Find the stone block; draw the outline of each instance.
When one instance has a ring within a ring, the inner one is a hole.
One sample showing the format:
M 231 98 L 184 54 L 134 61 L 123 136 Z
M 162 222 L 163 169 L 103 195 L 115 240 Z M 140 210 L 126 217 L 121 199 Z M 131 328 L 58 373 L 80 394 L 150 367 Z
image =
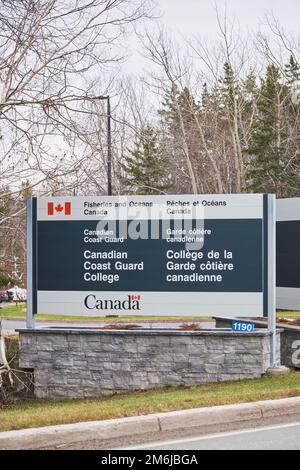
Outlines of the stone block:
M 219 365 L 217 364 L 207 364 L 204 366 L 205 372 L 206 372 L 210 374 L 217 374 L 219 370 Z
M 258 353 L 256 354 L 248 355 L 250 354 L 245 355 L 245 354 L 241 356 L 244 363 L 251 364 L 260 364 L 262 361 L 262 355 Z
M 37 360 L 40 362 L 49 362 L 51 363 L 53 359 L 53 354 L 55 354 L 51 351 L 46 351 L 40 350 L 42 351 L 38 351 L 37 356 Z

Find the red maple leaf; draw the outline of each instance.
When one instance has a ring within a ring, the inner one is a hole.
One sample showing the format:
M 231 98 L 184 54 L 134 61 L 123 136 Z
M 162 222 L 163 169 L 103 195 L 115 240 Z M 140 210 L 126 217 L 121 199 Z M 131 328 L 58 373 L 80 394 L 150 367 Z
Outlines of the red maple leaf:
M 58 212 L 62 212 L 64 209 L 64 208 L 61 204 L 57 204 L 59 205 L 55 206 L 55 210 Z

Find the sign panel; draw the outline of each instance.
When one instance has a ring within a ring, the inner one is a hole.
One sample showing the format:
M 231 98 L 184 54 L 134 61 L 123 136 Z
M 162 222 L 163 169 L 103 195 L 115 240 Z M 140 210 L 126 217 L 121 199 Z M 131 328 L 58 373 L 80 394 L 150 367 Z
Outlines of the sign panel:
M 276 271 L 277 285 L 276 293 L 277 301 L 277 308 L 285 309 L 300 310 L 300 198 L 277 199 L 277 225 L 276 229 L 277 253 L 277 267 Z
M 260 316 L 266 313 L 267 297 L 266 229 L 267 195 L 210 195 L 82 197 L 66 197 L 38 198 L 33 204 L 34 247 L 33 313 L 83 315 L 193 315 Z

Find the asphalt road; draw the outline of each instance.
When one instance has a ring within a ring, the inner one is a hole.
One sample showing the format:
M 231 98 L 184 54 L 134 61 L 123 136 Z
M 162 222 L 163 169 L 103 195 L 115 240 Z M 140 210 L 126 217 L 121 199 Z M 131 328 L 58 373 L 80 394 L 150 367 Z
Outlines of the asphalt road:
M 280 425 L 221 433 L 195 437 L 155 443 L 132 447 L 129 449 L 154 450 L 300 450 L 300 422 L 288 424 Z

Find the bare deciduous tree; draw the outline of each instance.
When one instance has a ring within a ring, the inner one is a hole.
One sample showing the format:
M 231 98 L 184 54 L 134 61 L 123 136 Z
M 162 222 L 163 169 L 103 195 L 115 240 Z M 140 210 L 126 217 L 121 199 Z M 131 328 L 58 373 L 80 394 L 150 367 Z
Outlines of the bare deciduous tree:
M 92 150 L 90 149 L 91 133 L 96 131 L 87 122 L 87 117 L 99 119 L 99 110 L 92 109 L 91 102 L 96 92 L 106 93 L 109 79 L 103 80 L 104 72 L 121 61 L 124 54 L 122 43 L 129 25 L 139 19 L 147 17 L 151 14 L 152 0 L 19 0 L 17 9 L 14 0 L 0 0 L 0 134 L 1 140 L 0 163 L 0 178 L 17 189 L 20 181 L 30 179 L 31 185 L 40 187 L 41 181 L 55 182 L 63 179 L 66 174 L 73 173 L 73 179 L 78 179 L 78 171 L 83 175 L 85 171 L 81 167 L 85 156 L 90 159 Z M 102 77 L 102 85 L 97 87 L 97 80 Z M 102 112 L 104 121 L 107 116 Z M 61 165 L 61 158 L 65 163 Z

